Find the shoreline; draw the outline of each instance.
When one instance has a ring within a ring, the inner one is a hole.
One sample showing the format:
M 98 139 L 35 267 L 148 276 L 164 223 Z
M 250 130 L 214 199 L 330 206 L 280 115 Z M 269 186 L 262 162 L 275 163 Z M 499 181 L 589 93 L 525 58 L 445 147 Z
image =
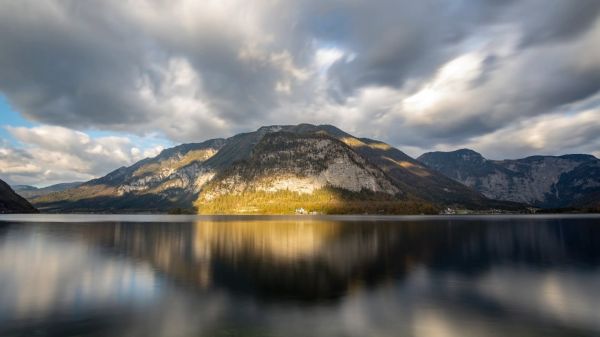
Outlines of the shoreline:
M 588 213 L 566 214 L 562 213 L 550 214 L 490 214 L 446 215 L 324 215 L 180 215 L 158 214 L 77 214 L 70 213 L 66 214 L 45 214 L 0 214 L 0 222 L 116 222 L 180 222 L 203 221 L 228 221 L 237 220 L 260 221 L 294 220 L 301 221 L 335 220 L 348 222 L 357 221 L 394 221 L 451 220 L 466 220 L 489 219 L 505 220 L 529 218 L 538 219 L 560 219 L 567 218 L 571 219 L 600 218 L 600 213 Z

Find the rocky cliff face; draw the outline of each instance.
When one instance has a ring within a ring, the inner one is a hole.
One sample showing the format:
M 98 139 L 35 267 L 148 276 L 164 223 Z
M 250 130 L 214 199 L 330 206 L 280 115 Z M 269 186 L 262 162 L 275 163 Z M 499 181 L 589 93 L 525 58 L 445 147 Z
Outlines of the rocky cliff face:
M 203 192 L 201 198 L 207 200 L 226 194 L 240 194 L 249 190 L 255 191 L 274 192 L 283 190 L 309 194 L 315 191 L 329 186 L 355 192 L 367 191 L 375 193 L 385 193 L 393 196 L 401 192 L 390 179 L 377 167 L 371 164 L 339 140 L 323 135 L 305 135 L 283 132 L 276 132 L 265 135 L 256 146 L 247 160 L 237 162 L 217 176 Z
M 489 198 L 527 203 L 535 206 L 551 208 L 564 207 L 580 207 L 593 202 L 600 196 L 600 160 L 590 155 L 540 156 L 536 156 L 513 160 L 488 160 L 476 152 L 467 149 L 450 152 L 435 152 L 427 153 L 419 157 L 419 161 L 451 178 L 468 186 L 475 188 Z
M 486 199 L 480 193 L 457 182 L 431 169 L 397 149 L 381 141 L 355 137 L 331 125 L 319 125 L 302 124 L 291 126 L 277 126 L 278 130 L 292 133 L 314 135 L 326 135 L 339 140 L 347 145 L 360 156 L 383 171 L 404 193 L 432 203 L 444 205 L 457 205 L 470 208 L 483 208 L 496 207 L 503 208 L 516 206 L 502 203 L 496 203 Z M 259 131 L 269 129 L 274 127 L 262 127 Z
M 202 214 L 289 214 L 299 210 L 303 212 L 334 213 L 354 213 L 375 212 L 382 213 L 403 212 L 433 212 L 433 207 L 426 208 L 427 202 L 410 200 L 382 170 L 368 161 L 339 140 L 324 134 L 301 134 L 284 131 L 277 131 L 264 135 L 245 159 L 235 162 L 230 166 L 216 174 L 214 178 L 202 188 L 196 206 Z
M 122 167 L 101 178 L 87 182 L 75 188 L 33 199 L 36 205 L 44 211 L 103 211 L 107 212 L 128 211 L 151 211 L 162 212 L 174 208 L 190 208 L 194 205 L 201 207 L 208 201 L 221 198 L 221 203 L 231 203 L 235 200 L 222 200 L 223 196 L 244 195 L 250 199 L 250 193 L 259 193 L 252 196 L 273 204 L 281 203 L 282 195 L 292 201 L 291 193 L 301 199 L 310 194 L 331 206 L 334 200 L 338 203 L 330 211 L 340 211 L 339 205 L 356 203 L 350 211 L 364 210 L 356 205 L 363 201 L 372 200 L 369 211 L 395 212 L 399 210 L 397 202 L 443 206 L 460 205 L 471 208 L 501 207 L 481 194 L 429 168 L 390 145 L 374 140 L 357 138 L 332 126 L 301 124 L 297 125 L 263 127 L 253 132 L 239 134 L 227 139 L 216 139 L 197 144 L 185 144 L 164 151 L 159 156 L 143 160 L 129 167 Z
M 36 213 L 37 211 L 29 202 L 22 197 L 15 193 L 11 187 L 7 184 L 4 181 L 0 180 L 0 213 Z

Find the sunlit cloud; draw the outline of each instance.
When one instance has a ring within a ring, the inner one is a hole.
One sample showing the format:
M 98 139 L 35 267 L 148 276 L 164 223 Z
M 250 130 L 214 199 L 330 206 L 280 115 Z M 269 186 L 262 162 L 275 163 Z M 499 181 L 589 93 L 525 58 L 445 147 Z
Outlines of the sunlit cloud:
M 157 155 L 163 148 L 159 145 L 143 149 L 134 144 L 128 137 L 109 136 L 94 138 L 85 133 L 58 126 L 40 126 L 31 128 L 23 127 L 7 127 L 8 131 L 23 145 L 17 148 L 6 144 L 0 146 L 0 174 L 9 181 L 27 184 L 36 184 L 43 181 L 47 184 L 65 181 L 82 181 L 91 179 L 124 165 L 130 165 L 136 161 Z

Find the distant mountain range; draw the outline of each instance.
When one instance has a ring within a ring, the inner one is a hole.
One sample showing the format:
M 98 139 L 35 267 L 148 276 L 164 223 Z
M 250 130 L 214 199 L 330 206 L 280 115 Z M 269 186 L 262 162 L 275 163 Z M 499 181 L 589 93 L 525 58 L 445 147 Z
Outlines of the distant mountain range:
M 40 188 L 34 186 L 26 185 L 13 185 L 12 187 L 14 191 L 26 199 L 30 199 L 46 195 L 51 193 L 63 191 L 67 189 L 74 188 L 82 184 L 84 182 L 72 182 L 70 183 L 62 183 L 51 185 L 46 187 Z
M 429 167 L 459 182 L 475 189 L 489 198 L 524 203 L 543 208 L 592 208 L 600 206 L 600 160 L 592 155 L 578 154 L 559 156 L 534 156 L 521 159 L 509 160 L 489 160 L 473 150 L 463 149 L 451 152 L 432 152 L 421 155 L 418 160 Z
M 226 139 L 214 139 L 199 143 L 185 144 L 164 150 L 156 157 L 142 160 L 129 167 L 122 167 L 102 177 L 65 190 L 35 197 L 30 199 L 40 210 L 52 212 L 152 212 L 189 211 L 195 207 L 200 213 L 219 214 L 292 213 L 296 211 L 305 212 L 335 213 L 436 213 L 441 207 L 454 206 L 475 209 L 504 208 L 521 208 L 518 203 L 493 201 L 478 192 L 431 169 L 397 149 L 380 141 L 355 137 L 333 126 L 302 124 L 298 125 L 263 127 L 253 132 L 239 134 Z
M 4 181 L 0 180 L 0 213 L 33 213 L 38 212 L 27 200 L 15 193 L 11 187 L 7 184 Z
M 162 151 L 158 156 L 142 160 L 128 167 L 122 167 L 100 178 L 89 181 L 54 185 L 44 188 L 19 185 L 14 188 L 42 212 L 92 212 L 115 213 L 138 212 L 198 212 L 204 214 L 223 214 L 364 213 L 404 214 L 436 213 L 445 208 L 524 210 L 529 206 L 551 208 L 600 206 L 600 161 L 591 155 L 539 156 L 516 160 L 490 161 L 472 150 L 426 153 L 416 160 L 386 143 L 375 140 L 356 137 L 330 125 L 299 124 L 262 127 L 253 132 L 239 134 L 226 139 L 214 139 L 199 143 L 184 144 Z

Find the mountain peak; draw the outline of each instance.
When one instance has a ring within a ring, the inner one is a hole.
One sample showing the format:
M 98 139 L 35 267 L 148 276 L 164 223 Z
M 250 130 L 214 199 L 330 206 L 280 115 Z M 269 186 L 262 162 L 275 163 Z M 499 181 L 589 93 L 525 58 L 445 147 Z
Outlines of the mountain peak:
M 290 127 L 290 125 L 270 125 L 268 126 L 263 126 L 257 129 L 257 132 L 262 133 L 267 133 L 278 132 Z
M 428 165 L 432 164 L 431 161 L 439 160 L 442 159 L 446 161 L 452 160 L 456 160 L 476 162 L 482 162 L 486 160 L 481 154 L 473 150 L 466 148 L 448 152 L 441 151 L 429 152 L 423 154 L 416 159 L 427 164 Z
M 468 160 L 479 159 L 484 159 L 484 157 L 479 153 L 471 149 L 465 148 L 464 148 L 452 152 L 450 153 L 454 153 L 456 155 L 460 156 L 464 159 Z
M 324 132 L 334 137 L 351 136 L 351 135 L 338 128 L 335 126 L 328 124 L 322 124 L 318 125 L 307 123 L 302 123 L 294 125 L 269 125 L 258 128 L 256 132 L 260 134 L 279 132 L 283 131 L 287 132 L 300 133 L 309 133 Z
M 474 150 L 467 148 L 463 148 L 453 151 L 450 152 L 452 153 L 458 153 L 462 154 L 465 153 L 472 154 L 481 155 L 481 154 Z

